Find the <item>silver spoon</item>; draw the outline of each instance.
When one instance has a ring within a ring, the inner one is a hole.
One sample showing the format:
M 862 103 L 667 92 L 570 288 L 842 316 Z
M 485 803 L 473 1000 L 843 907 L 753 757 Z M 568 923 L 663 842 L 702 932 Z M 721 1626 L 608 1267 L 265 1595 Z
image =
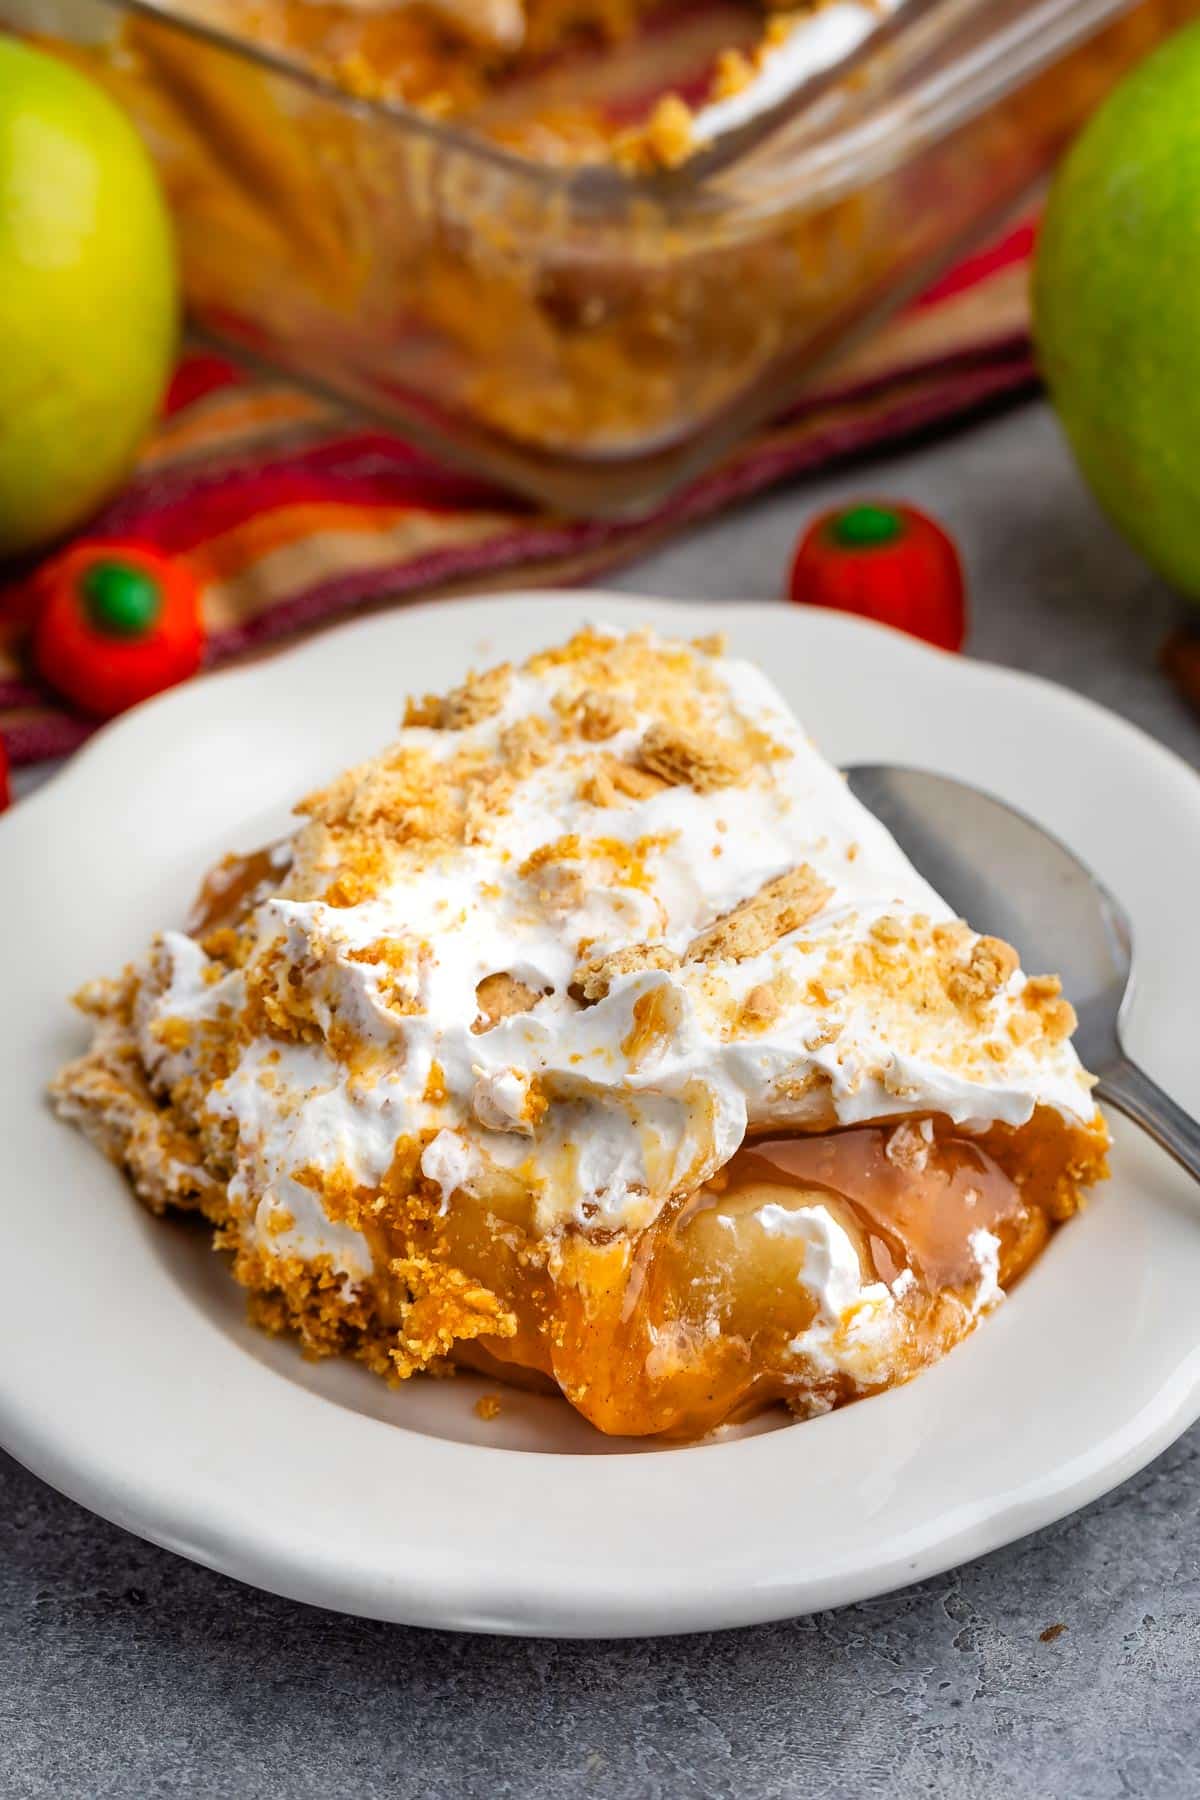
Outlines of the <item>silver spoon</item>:
M 1097 1097 L 1134 1120 L 1191 1175 L 1200 1181 L 1200 1126 L 1126 1055 L 1120 1031 L 1132 990 L 1133 937 L 1130 923 L 1121 905 L 1062 843 L 1020 812 L 965 783 L 919 770 L 860 764 L 845 771 L 851 792 L 886 826 L 919 872 L 974 929 L 1008 940 L 1019 950 L 1026 969 L 1058 973 L 1080 1019 L 1075 1041 L 1083 1062 L 1098 1078 Z

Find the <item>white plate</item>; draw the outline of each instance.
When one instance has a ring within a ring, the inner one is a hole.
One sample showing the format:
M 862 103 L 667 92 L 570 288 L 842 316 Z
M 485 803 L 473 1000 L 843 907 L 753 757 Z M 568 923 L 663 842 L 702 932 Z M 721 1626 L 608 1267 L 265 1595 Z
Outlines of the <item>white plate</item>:
M 389 738 L 407 691 L 450 686 L 471 662 L 524 654 L 596 617 L 689 633 L 728 627 L 734 648 L 768 668 L 833 759 L 898 760 L 970 778 L 1036 815 L 1084 855 L 1129 906 L 1139 937 L 1141 984 L 1131 1046 L 1186 1105 L 1200 1107 L 1194 1040 L 1200 985 L 1194 926 L 1200 883 L 1200 784 L 1184 765 L 1131 727 L 1047 683 L 929 652 L 910 640 L 830 614 L 766 605 L 685 608 L 593 594 L 448 603 L 394 613 L 326 635 L 285 656 L 181 689 L 108 729 L 43 791 L 0 822 L 0 1136 L 6 1167 L 0 1206 L 0 1442 L 40 1476 L 110 1519 L 195 1560 L 288 1596 L 364 1615 L 456 1628 L 581 1636 L 684 1631 L 761 1621 L 868 1597 L 999 1546 L 1090 1500 L 1140 1467 L 1200 1414 L 1200 1194 L 1132 1130 L 1118 1129 L 1113 1181 L 972 1340 L 910 1386 L 807 1424 L 763 1429 L 682 1450 L 603 1440 L 556 1399 L 507 1394 L 496 1422 L 476 1419 L 477 1380 L 415 1381 L 395 1393 L 354 1365 L 314 1364 L 244 1325 L 241 1296 L 197 1229 L 152 1221 L 83 1139 L 53 1119 L 42 1098 L 49 1075 L 83 1040 L 64 998 L 84 977 L 115 969 L 185 908 L 206 864 L 227 847 L 252 848 L 283 824 L 289 799 Z

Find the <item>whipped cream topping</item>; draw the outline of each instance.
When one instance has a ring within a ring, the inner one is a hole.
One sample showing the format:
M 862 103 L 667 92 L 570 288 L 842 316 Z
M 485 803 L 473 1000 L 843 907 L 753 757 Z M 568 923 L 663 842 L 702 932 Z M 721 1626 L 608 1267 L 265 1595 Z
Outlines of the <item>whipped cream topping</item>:
M 970 971 L 980 940 L 965 930 L 938 937 L 953 916 L 813 746 L 762 672 L 714 651 L 600 630 L 581 655 L 535 659 L 497 684 L 494 708 L 459 725 L 411 724 L 392 753 L 338 783 L 340 817 L 371 817 L 378 785 L 416 756 L 432 790 L 465 757 L 485 773 L 510 753 L 515 731 L 538 747 L 464 832 L 410 843 L 403 828 L 359 897 L 328 894 L 347 840 L 320 805 L 273 858 L 278 871 L 243 925 L 253 944 L 241 967 L 210 959 L 196 934 L 165 933 L 142 980 L 137 1043 L 152 1082 L 163 1090 L 195 1076 L 207 1081 L 206 1109 L 236 1132 L 234 1184 L 264 1248 L 304 1257 L 326 1256 L 353 1281 L 371 1270 L 370 1249 L 359 1233 L 326 1217 L 318 1196 L 322 1180 L 377 1187 L 403 1142 L 417 1142 L 421 1169 L 449 1209 L 459 1194 L 488 1196 L 503 1176 L 529 1192 L 536 1228 L 550 1236 L 566 1224 L 639 1229 L 674 1195 L 700 1187 L 755 1130 L 824 1127 L 941 1114 L 966 1131 L 1027 1121 L 1038 1105 L 1084 1123 L 1095 1114 L 1089 1085 L 1066 1035 L 1043 1032 L 1019 968 L 1000 968 L 992 991 L 968 1005 L 946 997 L 946 969 Z M 851 1310 L 863 1341 L 895 1311 L 894 1292 L 863 1280 L 855 1247 L 824 1208 L 763 1208 L 763 1229 L 806 1234 L 805 1279 L 820 1297 L 820 1331 L 841 1332 L 841 1361 L 856 1354 L 839 1321 Z M 645 779 L 649 737 L 675 704 L 686 708 L 702 745 L 742 747 L 735 779 L 704 769 Z M 801 867 L 811 877 L 808 916 L 789 929 L 777 914 L 734 946 L 712 927 Z M 612 712 L 600 737 L 571 725 L 609 666 Z M 230 1018 L 242 1021 L 236 1063 L 213 1080 L 206 1045 Z M 580 973 L 623 951 L 635 953 L 589 995 Z M 982 1306 L 994 1287 L 995 1246 L 979 1245 Z M 484 1000 L 498 976 L 511 1004 L 492 1021 Z M 643 771 L 629 792 L 612 792 L 611 771 Z M 935 984 L 913 990 L 914 968 Z
M 810 1325 L 789 1342 L 791 1352 L 821 1370 L 844 1373 L 869 1386 L 881 1370 L 894 1365 L 896 1347 L 909 1327 L 901 1302 L 917 1282 L 911 1268 L 905 1266 L 891 1283 L 865 1278 L 858 1250 L 844 1226 L 824 1203 L 790 1207 L 769 1202 L 759 1207 L 754 1218 L 764 1233 L 801 1240 L 805 1257 L 797 1278 L 816 1302 L 817 1312 Z M 968 1246 L 979 1273 L 960 1296 L 960 1303 L 972 1317 L 991 1309 L 1004 1297 L 998 1281 L 1000 1239 L 984 1228 L 971 1233 Z

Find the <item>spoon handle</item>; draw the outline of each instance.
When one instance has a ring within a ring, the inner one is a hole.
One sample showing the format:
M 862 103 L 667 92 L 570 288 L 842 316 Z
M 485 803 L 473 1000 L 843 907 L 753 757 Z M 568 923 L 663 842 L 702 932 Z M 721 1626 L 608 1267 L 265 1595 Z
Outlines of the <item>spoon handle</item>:
M 1098 1084 L 1097 1095 L 1138 1124 L 1192 1176 L 1200 1181 L 1200 1124 L 1173 1100 L 1139 1067 L 1125 1056 L 1108 1069 Z

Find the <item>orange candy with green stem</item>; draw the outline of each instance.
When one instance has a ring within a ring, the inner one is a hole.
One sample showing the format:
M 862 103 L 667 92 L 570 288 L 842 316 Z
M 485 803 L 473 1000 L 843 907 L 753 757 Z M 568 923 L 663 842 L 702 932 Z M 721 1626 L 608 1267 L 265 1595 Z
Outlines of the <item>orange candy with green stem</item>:
M 806 530 L 794 557 L 789 580 L 790 597 L 796 601 L 850 613 L 887 624 L 949 651 L 961 650 L 966 634 L 966 594 L 962 563 L 952 538 L 933 520 L 912 506 L 867 503 L 825 512 Z
M 90 540 L 47 562 L 34 578 L 34 659 L 44 678 L 88 715 L 106 719 L 194 674 L 201 665 L 204 644 L 197 585 L 185 562 L 141 543 Z

